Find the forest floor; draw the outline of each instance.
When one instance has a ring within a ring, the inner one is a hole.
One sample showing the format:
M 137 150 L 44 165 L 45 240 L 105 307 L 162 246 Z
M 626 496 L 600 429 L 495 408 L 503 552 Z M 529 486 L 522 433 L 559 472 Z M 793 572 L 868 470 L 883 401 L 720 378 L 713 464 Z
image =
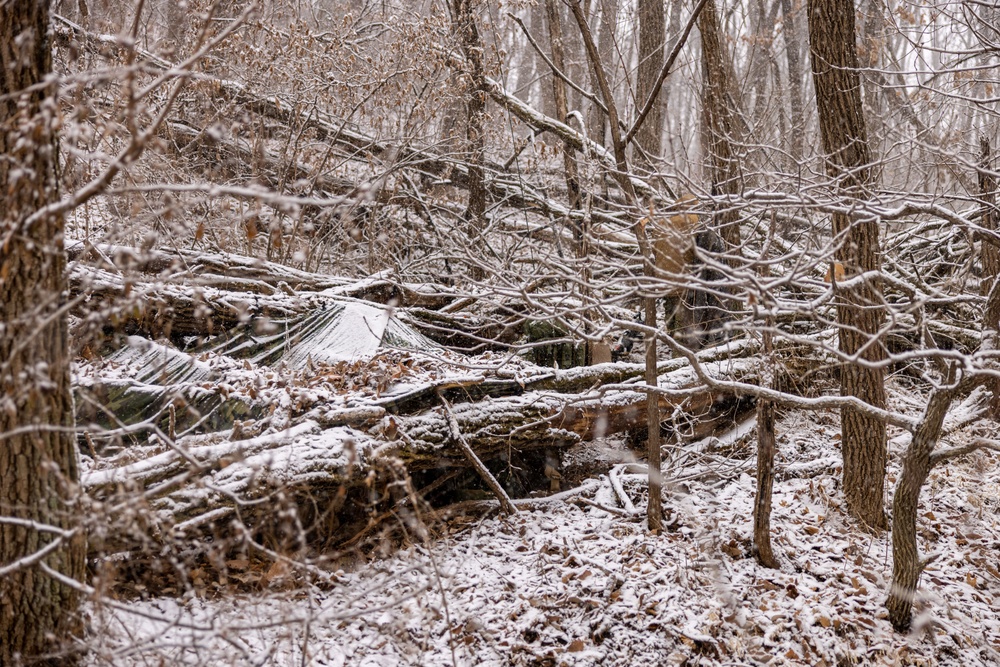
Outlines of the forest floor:
M 591 501 L 618 510 L 613 514 L 591 506 L 554 503 L 545 509 L 450 523 L 445 535 L 337 573 L 333 586 L 282 586 L 277 578 L 269 590 L 252 595 L 217 589 L 211 593 L 91 603 L 91 665 L 579 665 L 1000 665 L 1000 520 L 1000 457 L 986 450 L 970 454 L 934 471 L 922 495 L 918 532 L 921 555 L 940 554 L 922 577 L 910 635 L 893 633 L 883 606 L 892 569 L 890 535 L 869 535 L 846 519 L 840 488 L 839 426 L 835 412 L 792 412 L 779 419 L 777 472 L 772 520 L 773 544 L 782 564 L 780 571 L 761 568 L 751 556 L 754 442 L 746 426 L 728 439 L 710 439 L 678 451 L 665 466 L 668 480 L 664 498 L 668 530 L 652 536 L 644 524 L 645 478 L 622 465 L 592 484 Z M 958 407 L 943 445 L 957 445 L 996 429 L 995 422 L 980 420 L 961 426 L 963 407 Z M 630 454 L 611 442 L 569 455 L 578 459 L 603 458 L 609 467 Z M 891 493 L 908 436 L 890 429 L 890 468 L 887 493 Z M 895 408 L 918 412 L 921 397 L 894 381 L 889 391 Z M 637 511 L 621 510 L 614 485 L 625 491 Z

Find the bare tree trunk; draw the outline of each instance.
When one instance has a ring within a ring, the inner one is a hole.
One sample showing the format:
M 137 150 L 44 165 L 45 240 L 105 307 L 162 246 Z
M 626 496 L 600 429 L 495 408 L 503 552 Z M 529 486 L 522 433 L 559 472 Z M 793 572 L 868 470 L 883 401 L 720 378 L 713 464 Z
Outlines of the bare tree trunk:
M 998 229 L 996 207 L 996 182 L 991 172 L 991 151 L 989 137 L 980 136 L 979 188 L 982 205 L 981 226 L 987 230 L 996 232 Z M 982 258 L 983 276 L 980 287 L 981 294 L 989 294 L 1000 275 L 1000 249 L 996 241 L 984 239 L 982 243 Z M 995 303 L 988 301 L 988 307 L 985 314 L 983 330 L 1000 330 L 1000 302 Z M 994 419 L 1000 418 L 1000 379 L 992 378 L 986 382 L 991 393 L 990 410 Z
M 558 70 L 565 72 L 565 57 L 563 40 L 561 15 L 556 0 L 546 0 L 546 6 L 552 62 Z M 586 259 L 588 252 L 587 239 L 590 231 L 586 228 L 588 218 L 584 217 L 575 223 L 571 223 L 575 244 L 576 257 L 580 260 L 581 284 L 585 300 L 589 300 L 590 267 Z M 579 177 L 579 170 L 574 149 L 568 144 L 563 147 L 565 181 L 567 186 L 568 202 L 571 209 L 578 211 L 581 207 L 581 195 Z M 565 82 L 560 77 L 552 75 L 553 93 L 557 119 L 567 123 L 568 106 Z M 589 340 L 586 344 L 585 365 L 591 365 L 593 358 L 593 347 Z M 584 330 L 588 332 L 591 313 L 585 313 Z
M 648 489 L 647 520 L 649 530 L 658 534 L 662 529 L 663 518 L 662 501 L 662 471 L 661 466 L 659 401 L 652 393 L 647 400 L 647 447 Z M 658 386 L 656 347 L 656 334 L 647 332 L 645 337 L 646 351 L 646 360 L 645 379 L 648 386 L 654 387 Z M 645 325 L 654 332 L 656 328 L 656 300 L 648 296 L 644 301 L 645 311 Z
M 852 0 L 809 0 L 810 49 L 823 148 L 827 156 L 827 171 L 831 178 L 839 179 L 838 188 L 845 196 L 863 198 L 874 179 L 871 167 L 871 157 L 862 109 L 855 32 L 855 12 Z M 882 409 L 886 406 L 883 368 L 870 366 L 884 359 L 884 348 L 871 338 L 877 335 L 884 317 L 880 283 L 868 280 L 858 286 L 844 289 L 835 283 L 841 352 L 849 357 L 861 352 L 862 363 L 847 363 L 841 370 L 841 393 Z M 886 461 L 886 429 L 884 423 L 851 408 L 843 408 L 841 414 L 844 489 L 849 513 L 872 529 L 879 530 L 888 527 L 883 502 Z M 879 226 L 872 220 L 852 221 L 846 214 L 837 212 L 832 217 L 833 234 L 840 242 L 836 255 L 848 279 L 869 271 L 880 271 Z
M 598 51 L 602 63 L 612 80 L 616 71 L 615 44 L 615 35 L 619 6 L 619 0 L 596 0 L 595 5 L 600 7 L 600 28 L 598 40 Z M 589 114 L 588 129 L 589 138 L 601 145 L 605 145 L 605 138 L 607 123 L 606 115 L 600 108 L 595 105 Z M 592 67 L 589 70 L 593 89 L 599 89 L 598 81 Z
M 712 195 L 737 195 L 741 189 L 741 171 L 735 142 L 741 133 L 738 123 L 734 83 L 732 79 L 732 66 L 722 44 L 721 33 L 715 1 L 708 0 L 698 19 L 702 45 L 703 90 L 702 96 L 705 149 L 709 162 Z M 718 220 L 720 233 L 730 248 L 738 248 L 741 244 L 736 212 L 727 207 Z
M 565 73 L 565 57 L 560 12 L 555 0 L 546 0 L 546 5 L 552 61 L 556 68 Z M 580 196 L 579 171 L 575 156 L 575 150 L 569 146 L 565 146 L 563 151 L 564 157 L 564 170 L 570 208 L 576 210 L 580 209 Z M 553 74 L 552 78 L 555 109 L 555 117 L 561 122 L 567 122 L 568 106 L 565 81 Z M 577 229 L 575 234 L 579 244 L 583 230 Z
M 795 161 L 802 158 L 802 136 L 805 130 L 804 119 L 804 108 L 802 98 L 802 71 L 800 42 L 791 0 L 780 0 L 784 25 L 783 34 L 785 46 L 788 76 L 788 89 L 791 120 L 791 131 L 789 134 L 790 152 Z
M 773 402 L 765 399 L 757 399 L 757 481 L 754 511 L 753 543 L 757 560 L 763 567 L 778 568 L 779 566 L 772 549 L 770 533 L 770 520 L 774 475 L 774 460 L 776 447 L 775 428 L 775 410 Z M 763 335 L 763 344 L 765 359 L 761 377 L 761 385 L 773 388 L 774 368 L 773 342 L 771 329 L 774 325 L 774 319 L 769 317 Z
M 926 564 L 919 562 L 916 538 L 916 521 L 920 491 L 932 467 L 931 454 L 939 436 L 944 419 L 955 394 L 954 388 L 938 388 L 932 393 L 926 411 L 913 435 L 911 443 L 903 457 L 903 468 L 894 494 L 892 535 L 893 555 L 893 577 L 886 605 L 889 611 L 889 618 L 896 630 L 905 631 L 910 625 L 912 605 L 920 575 Z
M 622 137 L 616 103 L 597 46 L 594 41 L 579 0 L 570 0 L 570 7 L 576 20 L 603 99 L 608 110 L 608 117 L 617 169 L 614 175 L 628 202 L 637 213 L 641 209 L 630 177 L 625 143 Z M 650 493 L 648 521 L 651 530 L 658 531 L 662 524 L 662 511 L 660 503 L 659 444 L 659 401 L 649 400 L 647 409 L 648 453 L 656 459 L 655 471 L 652 459 L 649 464 L 649 479 Z M 656 298 L 647 295 L 643 300 L 646 324 L 649 328 L 646 334 L 646 369 L 645 378 L 648 386 L 655 387 L 657 383 L 656 358 Z M 645 232 L 644 221 L 637 219 L 632 227 L 643 259 L 645 276 L 655 278 L 656 272 L 653 250 Z
M 0 301 L 4 310 L 0 341 L 0 516 L 9 521 L 0 520 L 0 569 L 24 559 L 24 564 L 0 575 L 0 665 L 17 665 L 60 650 L 57 643 L 79 633 L 82 626 L 76 612 L 78 597 L 74 588 L 40 570 L 42 564 L 72 579 L 83 580 L 86 544 L 82 530 L 72 531 L 70 496 L 79 479 L 70 386 L 62 216 L 40 214 L 40 210 L 58 199 L 55 82 L 42 86 L 51 70 L 48 2 L 17 0 L 0 3 L 0 155 L 0 183 L 4 183 L 0 203 Z
M 982 441 L 940 452 L 933 451 L 940 437 L 943 423 L 952 402 L 966 395 L 979 381 L 974 377 L 958 375 L 964 371 L 956 366 L 950 368 L 941 385 L 934 388 L 923 416 L 915 429 L 910 443 L 903 457 L 902 468 L 893 499 L 892 543 L 893 549 L 893 576 L 886 604 L 891 622 L 896 630 L 902 632 L 909 629 L 913 604 L 921 574 L 934 557 L 923 560 L 919 558 L 916 536 L 916 523 L 921 489 L 934 466 L 956 456 L 986 445 Z M 985 320 L 992 314 L 1000 313 L 1000 280 L 993 283 L 987 300 Z M 984 346 L 996 350 L 1000 341 L 1000 335 L 995 327 L 986 334 Z M 984 321 L 984 331 L 989 325 Z
M 523 92 L 519 91 L 519 97 L 530 104 L 532 101 L 530 92 L 538 85 L 541 104 L 539 108 L 547 115 L 564 120 L 564 117 L 557 116 L 553 98 L 549 93 L 546 84 L 549 78 L 553 78 L 553 86 L 558 78 L 547 72 L 545 66 L 536 50 L 532 48 L 530 50 L 532 64 L 530 70 L 530 76 L 525 79 L 528 83 Z M 535 35 L 543 31 L 543 26 L 547 21 L 547 7 L 540 3 L 531 7 L 530 12 L 530 28 Z M 560 71 L 566 72 L 561 65 Z
M 641 109 L 655 86 L 664 58 L 665 24 L 665 9 L 663 0 L 639 0 L 638 5 L 639 35 L 639 60 L 636 87 L 636 108 Z M 652 161 L 661 156 L 662 122 L 663 109 L 662 98 L 658 96 L 636 136 L 639 148 L 640 164 L 653 171 L 655 167 Z
M 862 1 L 858 2 L 857 15 L 863 21 L 860 27 L 860 42 L 864 47 L 859 54 L 859 64 L 868 70 L 860 78 L 862 89 L 862 101 L 867 125 L 871 136 L 879 138 L 895 127 L 895 123 L 887 123 L 885 99 L 883 100 L 883 88 L 885 63 L 881 62 L 882 48 L 875 46 L 885 41 L 885 35 L 882 3 L 875 0 Z
M 747 112 L 753 118 L 765 117 L 767 102 L 767 85 L 768 81 L 767 70 L 769 62 L 772 58 L 771 47 L 771 38 L 776 18 L 764 4 L 763 0 L 750 0 L 748 4 L 748 17 L 749 21 L 748 48 L 745 59 L 741 64 L 745 73 L 743 78 L 749 99 L 744 100 Z
M 469 191 L 468 206 L 464 216 L 468 225 L 468 232 L 471 237 L 483 228 L 487 201 L 487 191 L 485 183 L 485 107 L 487 98 L 482 44 L 471 5 L 472 0 L 453 0 L 452 11 L 455 32 L 458 36 L 467 62 L 472 83 L 467 93 L 466 105 L 467 111 L 467 145 L 469 177 Z
M 667 142 L 667 149 L 670 154 L 665 156 L 667 160 L 673 162 L 676 168 L 680 168 L 674 151 L 673 142 L 675 138 L 680 138 L 683 132 L 681 128 L 683 123 L 679 113 L 669 113 L 671 109 L 671 97 L 674 93 L 675 86 L 672 77 L 664 82 L 663 101 L 663 106 L 668 113 L 664 113 L 662 131 Z M 672 52 L 679 38 L 682 25 L 681 20 L 682 2 L 670 2 L 667 34 L 666 53 Z M 677 129 L 673 129 L 675 124 Z

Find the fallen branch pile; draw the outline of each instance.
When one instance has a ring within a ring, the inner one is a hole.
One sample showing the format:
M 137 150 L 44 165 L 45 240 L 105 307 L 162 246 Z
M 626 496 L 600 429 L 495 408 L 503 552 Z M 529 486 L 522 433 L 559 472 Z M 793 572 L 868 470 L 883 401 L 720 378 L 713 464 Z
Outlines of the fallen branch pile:
M 641 364 L 613 363 L 553 371 L 516 359 L 479 360 L 475 373 L 461 369 L 468 361 L 429 345 L 381 308 L 336 296 L 348 285 L 327 286 L 318 278 L 286 272 L 260 282 L 261 290 L 234 292 L 216 287 L 129 281 L 112 260 L 110 270 L 79 264 L 71 280 L 79 313 L 95 318 L 95 300 L 147 338 L 132 336 L 125 348 L 82 369 L 77 378 L 78 415 L 94 455 L 83 481 L 92 494 L 109 502 L 121 492 L 144 494 L 157 535 L 180 535 L 192 530 L 222 530 L 237 512 L 249 526 L 266 526 L 279 497 L 295 498 L 298 509 L 322 505 L 325 519 L 311 515 L 310 539 L 340 544 L 364 529 L 371 517 L 401 501 L 391 482 L 402 472 L 429 485 L 467 474 L 472 460 L 482 461 L 505 484 L 504 493 L 523 493 L 539 484 L 530 462 L 582 441 L 638 429 L 647 399 Z M 682 429 L 689 437 L 740 408 L 736 398 L 705 390 L 684 359 L 673 359 L 660 364 L 659 403 L 671 420 L 665 427 Z M 755 343 L 743 339 L 698 354 L 706 367 L 727 378 L 753 381 Z M 354 311 L 366 316 L 365 333 L 377 343 L 408 347 L 378 351 L 355 361 L 327 357 Z M 190 353 L 148 339 L 169 332 L 208 338 L 208 343 Z M 221 258 L 183 255 L 191 279 L 204 279 L 218 269 Z M 281 277 L 325 290 L 313 292 L 267 291 Z M 177 268 L 162 255 L 141 258 L 134 264 L 152 272 Z M 510 464 L 527 470 L 516 486 L 500 473 Z M 135 537 L 123 535 L 113 549 L 131 549 Z M 259 331 L 262 319 L 281 324 L 277 332 Z M 248 265 L 239 270 L 251 281 L 258 268 Z M 132 308 L 122 309 L 121 299 L 131 299 Z M 102 252 L 106 259 L 123 253 Z

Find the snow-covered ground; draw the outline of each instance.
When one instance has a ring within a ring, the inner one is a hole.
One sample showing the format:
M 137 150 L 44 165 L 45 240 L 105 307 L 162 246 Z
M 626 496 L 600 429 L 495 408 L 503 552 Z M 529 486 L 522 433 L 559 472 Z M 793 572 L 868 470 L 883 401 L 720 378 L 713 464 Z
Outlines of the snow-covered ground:
M 883 607 L 892 565 L 889 535 L 868 535 L 846 520 L 839 485 L 839 431 L 836 413 L 789 413 L 778 425 L 779 458 L 772 521 L 774 546 L 783 563 L 780 572 L 759 567 L 751 556 L 753 436 L 728 442 L 707 441 L 675 455 L 665 499 L 669 531 L 651 536 L 641 518 L 625 512 L 613 486 L 618 485 L 640 511 L 645 505 L 645 479 L 622 464 L 583 496 L 618 513 L 611 514 L 593 506 L 557 502 L 507 518 L 497 516 L 450 526 L 452 534 L 337 574 L 333 586 L 275 586 L 265 595 L 222 593 L 144 600 L 91 602 L 91 665 L 624 665 L 1000 665 L 1000 524 L 1000 456 L 978 451 L 933 472 L 922 497 L 918 532 L 922 554 L 941 553 L 922 578 L 911 635 L 893 633 Z M 941 445 L 954 444 L 996 428 L 993 422 L 979 421 L 952 430 Z M 890 491 L 906 439 L 897 434 L 891 442 Z M 895 408 L 915 399 L 897 387 L 893 392 Z

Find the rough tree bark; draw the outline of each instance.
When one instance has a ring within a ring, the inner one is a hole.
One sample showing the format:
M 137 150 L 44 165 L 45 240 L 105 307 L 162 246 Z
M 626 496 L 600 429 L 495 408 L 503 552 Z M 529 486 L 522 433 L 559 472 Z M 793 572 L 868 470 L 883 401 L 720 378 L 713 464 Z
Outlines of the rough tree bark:
M 663 527 L 661 446 L 660 441 L 660 417 L 659 402 L 652 393 L 646 402 L 647 412 L 647 432 L 648 498 L 647 513 L 648 530 L 657 533 L 661 532 Z M 647 333 L 645 337 L 646 353 L 645 361 L 646 365 L 645 380 L 650 387 L 656 387 L 658 383 L 656 348 L 656 334 Z M 656 312 L 655 299 L 648 297 L 645 300 L 645 325 L 653 331 L 656 330 Z
M 598 39 L 598 52 L 609 75 L 613 80 L 616 69 L 615 50 L 615 32 L 618 20 L 619 0 L 599 0 L 593 4 L 600 8 L 600 27 Z M 588 135 L 591 140 L 605 146 L 607 114 L 595 104 L 588 115 Z M 592 67 L 589 69 L 592 88 L 599 89 L 595 72 Z
M 566 60 L 563 39 L 561 14 L 556 0 L 546 0 L 545 6 L 546 10 L 552 62 L 556 69 L 566 72 Z M 590 268 L 587 258 L 589 251 L 588 243 L 589 231 L 588 227 L 589 216 L 570 221 L 575 244 L 575 254 L 580 261 L 581 285 L 585 299 L 589 296 Z M 569 208 L 575 211 L 581 209 L 581 192 L 578 165 L 574 149 L 567 141 L 563 147 L 564 175 L 567 188 Z M 566 83 L 554 73 L 552 77 L 554 102 L 557 119 L 566 123 L 569 111 L 567 97 Z M 585 364 L 591 364 L 594 356 L 593 344 L 588 341 L 586 347 Z M 589 332 L 589 322 L 592 318 L 590 311 L 585 314 L 584 330 Z
M 86 545 L 82 531 L 73 531 L 71 497 L 79 476 L 70 385 L 62 216 L 43 214 L 42 209 L 58 199 L 56 136 L 58 106 L 55 100 L 55 81 L 41 86 L 51 72 L 51 57 L 47 35 L 49 21 L 48 2 L 16 0 L 0 3 L 0 201 L 0 302 L 4 310 L 0 332 L 0 601 L 0 665 L 14 665 L 36 660 L 55 664 L 59 640 L 67 640 L 82 628 L 75 612 L 78 599 L 74 588 L 44 572 L 44 566 L 75 580 L 83 580 Z
M 546 0 L 547 23 L 550 40 L 552 61 L 556 68 L 566 72 L 565 57 L 560 12 L 555 0 Z M 568 145 L 564 149 L 564 170 L 570 208 L 576 210 L 580 208 L 581 195 L 580 191 L 579 172 L 574 149 Z M 566 84 L 559 76 L 552 75 L 554 105 L 556 118 L 562 122 L 567 122 L 568 108 Z M 583 231 L 578 224 L 574 230 L 578 243 L 581 243 Z
M 904 455 L 902 471 L 894 493 L 892 538 L 893 552 L 893 575 L 889 596 L 886 602 L 890 620 L 897 631 L 905 631 L 910 626 L 912 605 L 921 573 L 930 561 L 921 562 L 918 556 L 916 536 L 916 522 L 920 492 L 933 465 L 932 453 L 940 435 L 945 416 L 951 403 L 962 389 L 962 383 L 956 383 L 949 386 L 938 387 L 932 393 L 925 412 Z M 952 377 L 945 382 L 953 382 Z
M 943 423 L 952 402 L 966 396 L 982 379 L 966 373 L 964 369 L 953 365 L 932 392 L 925 412 L 913 433 L 911 441 L 903 457 L 901 474 L 894 493 L 892 535 L 893 557 L 893 574 L 886 605 L 893 628 L 900 632 L 908 630 L 911 624 L 912 608 L 921 574 L 937 555 L 919 559 L 916 524 L 921 490 L 934 466 L 981 448 L 1000 450 L 1000 444 L 994 441 L 978 440 L 968 444 L 944 450 L 934 451 L 942 432 Z M 1000 310 L 1000 282 L 995 282 L 988 300 L 994 309 Z M 990 330 L 986 344 L 995 349 L 998 342 L 997 330 Z
M 665 23 L 665 9 L 663 0 L 639 0 L 638 7 L 639 33 L 639 60 L 636 84 L 636 107 L 641 108 L 654 88 L 664 59 Z M 640 164 L 652 171 L 655 167 L 651 162 L 661 155 L 662 121 L 663 111 L 662 98 L 658 96 L 636 136 L 639 148 Z
M 773 553 L 770 535 L 770 520 L 774 475 L 774 462 L 776 445 L 775 430 L 775 409 L 773 401 L 760 398 L 757 402 L 757 481 L 754 511 L 753 544 L 757 560 L 763 567 L 774 568 L 780 567 Z M 768 318 L 763 334 L 764 364 L 761 370 L 761 386 L 773 387 L 775 357 L 773 353 L 773 343 L 771 329 L 774 325 L 773 318 Z
M 894 492 L 892 531 L 893 561 L 893 576 L 886 604 L 891 622 L 896 630 L 902 632 L 908 630 L 911 622 L 912 608 L 921 574 L 934 557 L 921 560 L 918 553 L 916 525 L 920 492 L 934 466 L 955 457 L 982 447 L 996 449 L 996 444 L 981 441 L 948 450 L 934 451 L 942 432 L 943 423 L 952 402 L 961 398 L 983 381 L 994 393 L 991 409 L 996 400 L 996 377 L 987 376 L 978 378 L 966 374 L 964 369 L 951 367 L 938 386 L 933 389 L 925 412 L 913 433 L 910 444 L 903 456 L 901 473 Z M 994 270 L 983 318 L 984 338 L 981 352 L 996 351 L 1000 345 L 1000 281 L 996 277 L 996 265 L 987 262 L 996 260 L 996 255 L 991 259 L 983 258 L 985 273 Z M 989 206 L 982 225 L 988 229 L 993 229 L 992 213 L 993 179 L 980 170 L 980 186 L 985 205 Z M 981 141 L 981 169 L 987 169 L 989 157 L 989 142 L 984 137 Z
M 796 14 L 792 7 L 792 0 L 781 0 L 781 5 L 783 21 L 783 34 L 785 46 L 788 75 L 788 85 L 789 103 L 791 118 L 791 130 L 789 138 L 789 147 L 792 158 L 798 161 L 802 155 L 802 135 L 804 131 L 804 117 L 802 95 L 802 76 L 801 53 L 798 30 L 796 26 Z
M 705 152 L 708 156 L 712 195 L 736 195 L 742 188 L 740 163 L 735 144 L 741 134 L 740 130 L 731 61 L 721 42 L 721 32 L 715 0 L 708 0 L 698 19 L 702 43 L 703 90 L 702 94 L 703 116 L 703 133 Z M 718 220 L 721 234 L 729 248 L 738 248 L 741 243 L 737 216 L 730 206 L 725 206 Z
M 552 97 L 545 92 L 546 79 L 550 76 L 545 70 L 545 65 L 537 50 L 533 49 L 527 49 L 531 64 L 528 76 L 519 73 L 517 89 L 513 91 L 522 101 L 528 104 L 534 104 L 532 97 L 536 83 L 540 90 L 538 98 L 540 102 L 540 108 L 548 115 L 555 117 L 555 111 Z M 529 23 L 532 31 L 540 34 L 546 21 L 547 10 L 543 4 L 534 4 L 529 11 Z M 513 66 L 509 69 L 513 72 Z
M 823 149 L 827 156 L 827 171 L 843 195 L 861 199 L 874 180 L 862 106 L 855 32 L 855 12 L 852 0 L 809 0 L 810 51 Z M 884 358 L 884 347 L 873 340 L 884 318 L 880 283 L 871 279 L 857 286 L 844 289 L 835 283 L 840 350 L 846 356 L 861 355 L 858 363 L 846 363 L 841 370 L 841 394 L 856 397 L 875 407 L 885 408 L 884 370 L 871 366 Z M 841 410 L 844 491 L 849 513 L 872 529 L 880 530 L 888 527 L 883 502 L 886 461 L 886 428 L 884 423 L 850 408 Z M 852 221 L 846 214 L 837 212 L 832 217 L 833 233 L 838 244 L 836 258 L 843 266 L 848 279 L 870 271 L 879 271 L 881 262 L 878 225 L 872 220 Z
M 997 232 L 996 193 L 996 181 L 991 171 L 991 158 L 990 139 L 985 136 L 980 136 L 980 159 L 978 177 L 982 209 L 981 226 L 988 231 Z M 988 294 L 1000 273 L 1000 248 L 995 240 L 984 239 L 982 243 L 982 257 L 983 275 L 980 287 L 981 294 Z M 993 378 L 986 383 L 992 394 L 990 409 L 994 419 L 1000 417 L 1000 379 Z M 1000 330 L 1000 311 L 996 311 L 999 304 L 989 302 L 994 308 L 993 312 L 988 308 L 985 314 L 984 329 Z
M 751 0 L 747 5 L 748 12 L 749 30 L 746 37 L 748 43 L 742 66 L 745 78 L 743 89 L 746 93 L 744 103 L 749 116 L 756 118 L 764 117 L 770 97 L 768 88 L 769 80 L 767 73 L 774 59 L 772 35 L 774 31 L 778 7 L 777 3 L 769 3 L 765 8 L 763 0 Z
M 471 85 L 467 93 L 467 145 L 469 177 L 469 194 L 468 205 L 465 215 L 470 236 L 476 235 L 483 227 L 487 202 L 487 192 L 485 180 L 485 107 L 487 98 L 482 44 L 472 8 L 472 0 L 452 0 L 452 15 L 456 32 L 468 65 Z

